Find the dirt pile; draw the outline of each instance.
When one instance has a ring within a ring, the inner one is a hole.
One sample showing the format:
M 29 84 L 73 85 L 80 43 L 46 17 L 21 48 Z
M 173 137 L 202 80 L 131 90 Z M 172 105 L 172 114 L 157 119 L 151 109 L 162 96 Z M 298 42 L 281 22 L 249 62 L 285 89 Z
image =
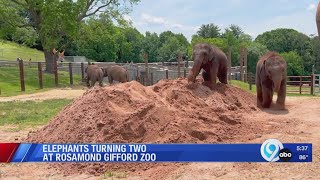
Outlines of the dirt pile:
M 175 80 L 163 80 L 153 86 L 145 87 L 135 81 L 101 88 L 97 87 L 89 90 L 82 96 L 66 107 L 46 126 L 42 129 L 29 135 L 26 142 L 49 143 L 201 143 L 234 142 L 244 141 L 253 136 L 260 131 L 258 125 L 254 122 L 247 121 L 246 115 L 258 111 L 255 107 L 256 101 L 254 95 L 248 93 L 238 88 L 228 85 L 218 84 L 213 91 L 207 87 L 199 84 L 192 88 L 188 87 L 186 79 L 179 79 Z M 103 172 L 108 168 L 126 168 L 131 171 L 141 166 L 127 166 L 124 164 L 86 164 L 87 166 L 79 164 L 66 164 L 63 169 L 69 172 L 80 172 L 84 170 L 90 173 L 98 173 Z M 146 167 L 151 165 L 140 165 Z

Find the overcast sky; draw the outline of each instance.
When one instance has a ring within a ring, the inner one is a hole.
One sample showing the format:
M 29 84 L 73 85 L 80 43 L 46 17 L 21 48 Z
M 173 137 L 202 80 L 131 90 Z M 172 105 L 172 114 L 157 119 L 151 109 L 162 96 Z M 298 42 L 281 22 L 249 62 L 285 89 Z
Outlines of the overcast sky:
M 133 11 L 125 18 L 132 20 L 134 26 L 142 33 L 148 31 L 160 33 L 166 30 L 170 30 L 176 33 L 183 33 L 190 41 L 192 35 L 195 34 L 199 27 L 203 24 L 214 23 L 222 29 L 226 28 L 231 24 L 239 25 L 246 33 L 254 37 L 266 31 L 278 28 L 292 28 L 304 33 L 307 35 L 316 34 L 315 16 L 317 4 L 317 0 L 156 0 L 142 0 L 139 4 L 133 7 Z

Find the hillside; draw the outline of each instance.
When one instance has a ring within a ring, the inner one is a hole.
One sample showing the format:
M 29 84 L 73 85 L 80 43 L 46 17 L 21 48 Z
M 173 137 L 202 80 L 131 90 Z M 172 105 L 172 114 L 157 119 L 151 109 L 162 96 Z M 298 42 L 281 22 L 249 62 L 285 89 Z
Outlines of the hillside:
M 31 57 L 32 61 L 44 61 L 44 56 L 43 52 L 38 50 L 29 48 L 22 45 L 17 44 L 12 42 L 4 41 L 0 41 L 0 60 L 6 60 L 15 61 L 17 58 L 18 57 L 22 58 L 24 60 L 29 60 Z

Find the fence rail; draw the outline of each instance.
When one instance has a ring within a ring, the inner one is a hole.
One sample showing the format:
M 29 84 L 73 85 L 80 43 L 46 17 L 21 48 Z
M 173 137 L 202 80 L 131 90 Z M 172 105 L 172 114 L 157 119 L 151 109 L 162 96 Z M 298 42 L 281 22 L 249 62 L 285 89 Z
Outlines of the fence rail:
M 312 75 L 308 76 L 287 76 L 287 93 L 291 93 L 308 94 L 315 95 L 316 93 L 320 93 L 320 86 L 319 88 L 320 82 L 320 75 Z M 255 85 L 255 75 L 251 73 L 247 73 L 245 76 L 244 82 L 247 82 L 249 86 L 249 89 L 252 90 L 252 86 Z M 233 76 L 233 80 L 242 80 L 239 78 L 234 78 L 237 76 Z M 318 86 L 319 91 L 315 91 Z M 315 78 L 318 77 L 317 79 Z

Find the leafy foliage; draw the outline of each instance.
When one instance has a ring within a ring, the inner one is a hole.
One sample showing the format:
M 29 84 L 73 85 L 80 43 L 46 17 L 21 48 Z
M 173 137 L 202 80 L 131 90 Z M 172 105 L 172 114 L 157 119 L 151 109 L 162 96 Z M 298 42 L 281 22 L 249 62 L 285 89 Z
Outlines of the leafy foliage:
M 297 76 L 304 75 L 303 61 L 301 57 L 297 52 L 292 51 L 290 52 L 281 53 L 280 55 L 286 60 L 287 64 L 287 72 L 288 76 Z
M 255 42 L 251 42 L 247 47 L 248 55 L 248 72 L 255 73 L 256 73 L 256 65 L 260 57 L 264 55 L 268 51 L 267 47 L 259 43 Z

